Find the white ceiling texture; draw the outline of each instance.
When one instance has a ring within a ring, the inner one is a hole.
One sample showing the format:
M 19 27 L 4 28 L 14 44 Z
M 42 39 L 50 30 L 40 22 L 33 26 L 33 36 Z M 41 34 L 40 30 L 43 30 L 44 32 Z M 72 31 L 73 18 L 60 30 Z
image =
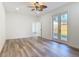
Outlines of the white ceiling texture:
M 45 2 L 45 3 L 47 6 L 48 7 L 41 12 L 40 13 L 36 13 L 36 11 L 31 11 L 31 8 L 27 7 L 32 5 L 31 2 L 3 2 L 6 12 L 17 12 L 25 14 L 28 13 L 34 15 L 41 15 L 42 13 L 46 13 L 57 8 L 63 6 L 61 5 L 65 5 L 69 3 L 67 2 Z

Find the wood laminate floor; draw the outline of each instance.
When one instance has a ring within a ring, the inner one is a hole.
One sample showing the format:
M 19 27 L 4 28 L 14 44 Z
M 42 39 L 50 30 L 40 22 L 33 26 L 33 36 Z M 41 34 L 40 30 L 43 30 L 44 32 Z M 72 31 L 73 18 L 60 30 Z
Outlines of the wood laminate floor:
M 30 38 L 26 39 L 17 39 L 13 40 L 15 39 L 10 40 L 6 40 L 6 42 L 3 48 L 1 53 L 0 54 L 1 57 L 79 57 L 79 51 L 77 51 L 73 49 L 66 45 L 57 43 L 49 40 L 45 40 L 40 38 L 35 39 L 33 38 Z

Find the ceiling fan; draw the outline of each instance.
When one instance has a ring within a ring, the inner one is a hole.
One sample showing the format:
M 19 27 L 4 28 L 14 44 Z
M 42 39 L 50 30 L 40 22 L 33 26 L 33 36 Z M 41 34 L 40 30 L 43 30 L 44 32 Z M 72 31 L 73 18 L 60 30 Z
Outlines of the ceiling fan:
M 48 7 L 43 3 L 41 2 L 35 2 L 35 4 L 34 2 L 32 6 L 28 6 L 30 9 L 31 7 L 33 12 L 35 10 L 38 11 L 44 11 L 42 10 Z

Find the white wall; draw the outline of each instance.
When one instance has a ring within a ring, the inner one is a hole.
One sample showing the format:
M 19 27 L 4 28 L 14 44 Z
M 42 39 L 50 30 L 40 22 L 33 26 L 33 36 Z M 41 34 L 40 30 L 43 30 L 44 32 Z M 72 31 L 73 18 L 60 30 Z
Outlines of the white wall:
M 32 37 L 32 22 L 36 22 L 37 19 L 35 19 L 37 18 L 31 15 L 27 14 L 26 15 L 22 14 L 15 12 L 17 13 L 13 12 L 15 13 L 11 12 L 7 12 L 6 15 L 6 38 L 9 39 L 23 38 Z
M 42 17 L 41 15 L 40 21 L 42 25 L 42 37 L 47 39 L 51 39 L 51 28 L 52 30 L 51 25 L 51 15 L 43 15 Z
M 68 42 L 64 42 L 74 47 L 79 48 L 79 3 L 71 3 L 67 5 L 65 5 L 54 10 L 46 14 L 47 15 L 42 15 L 40 19 L 40 21 L 42 24 L 42 37 L 49 39 L 51 39 L 52 35 L 52 16 L 63 12 L 68 11 L 69 18 L 68 23 L 69 23 L 68 26 L 68 34 L 69 32 Z
M 5 13 L 4 8 L 1 2 L 0 3 L 0 53 L 1 51 L 1 50 L 5 42 Z

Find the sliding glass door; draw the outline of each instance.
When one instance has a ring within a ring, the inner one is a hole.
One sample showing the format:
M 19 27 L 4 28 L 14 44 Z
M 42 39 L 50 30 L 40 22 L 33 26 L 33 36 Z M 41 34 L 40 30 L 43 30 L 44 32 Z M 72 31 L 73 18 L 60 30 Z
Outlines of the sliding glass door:
M 67 34 L 68 29 L 67 31 L 68 27 L 67 29 L 68 22 L 67 24 L 68 18 L 68 14 L 66 13 L 62 13 L 64 14 L 57 15 L 53 17 L 53 39 L 55 39 L 67 41 L 67 37 L 68 33 Z
M 61 36 L 61 40 L 67 41 L 67 22 L 68 18 L 67 13 L 63 14 L 61 16 L 61 34 L 60 32 Z
M 58 16 L 55 16 L 53 22 L 53 37 L 54 39 L 58 39 Z

